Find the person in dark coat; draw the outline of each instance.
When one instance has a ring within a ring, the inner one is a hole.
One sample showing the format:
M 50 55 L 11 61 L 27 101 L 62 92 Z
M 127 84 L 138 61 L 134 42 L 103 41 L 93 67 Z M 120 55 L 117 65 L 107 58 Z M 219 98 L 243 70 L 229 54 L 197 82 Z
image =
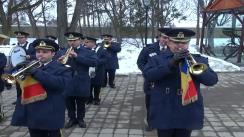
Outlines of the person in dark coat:
M 32 45 L 32 44 L 27 41 L 29 34 L 29 33 L 22 31 L 17 31 L 13 32 L 15 33 L 17 39 L 17 43 L 14 45 L 22 47 L 26 52 L 26 59 L 31 61 L 32 60 L 36 59 L 35 50 L 35 49 Z
M 68 32 L 66 33 L 65 34 L 66 38 L 68 41 L 69 48 L 72 47 L 73 49 L 69 54 L 70 59 L 69 57 L 67 64 L 68 65 L 72 68 L 73 72 L 73 77 L 71 81 L 69 81 L 69 83 L 65 93 L 66 97 L 66 105 L 68 112 L 69 121 L 66 123 L 65 128 L 69 128 L 77 124 L 82 128 L 86 128 L 86 124 L 84 120 L 85 114 L 85 104 L 87 100 L 87 99 L 90 95 L 90 82 L 89 71 L 89 67 L 96 67 L 97 63 L 97 57 L 95 53 L 91 50 L 83 46 L 81 46 L 81 40 L 82 34 L 75 32 Z M 60 59 L 61 61 L 64 56 L 61 56 Z
M 6 54 L 0 53 L 0 122 L 3 120 L 4 116 L 2 105 L 2 100 L 3 102 L 2 97 L 2 93 L 4 90 L 4 84 L 5 86 L 3 79 L 2 81 L 1 77 L 4 72 L 4 69 L 6 65 L 7 61 L 7 59 L 5 55 Z
M 36 68 L 27 70 L 24 74 L 26 76 L 30 75 L 41 84 L 46 93 L 45 97 L 37 101 L 33 100 L 31 102 L 23 104 L 23 96 L 17 98 L 17 101 L 13 115 L 11 125 L 16 126 L 23 126 L 28 127 L 29 133 L 31 137 L 61 137 L 60 129 L 64 127 L 65 117 L 65 99 L 63 94 L 65 87 L 67 83 L 71 77 L 71 70 L 63 65 L 57 62 L 52 60 L 55 53 L 59 47 L 56 43 L 50 40 L 44 39 L 38 39 L 33 42 L 33 46 L 35 47 L 36 51 L 36 57 L 42 65 Z M 30 91 L 33 93 L 41 88 L 36 86 Z M 25 90 L 25 88 L 22 89 Z
M 0 45 L 4 45 L 8 43 L 7 41 L 9 38 L 9 37 L 3 34 L 0 34 Z M 13 86 L 5 81 L 2 81 L 4 86 L 5 86 L 7 90 L 11 89 L 12 87 Z M 6 55 L 5 56 L 6 58 Z M 7 64 L 8 64 L 8 63 L 7 62 Z M 3 72 L 2 71 L 2 73 L 3 73 Z M 4 87 L 3 86 L 3 88 L 4 88 Z
M 143 69 L 143 75 L 148 81 L 152 82 L 154 88 L 151 89 L 150 104 L 149 125 L 153 128 L 157 129 L 158 137 L 190 137 L 192 130 L 195 130 L 203 128 L 204 110 L 203 98 L 200 91 L 200 84 L 203 84 L 207 86 L 211 86 L 215 85 L 218 81 L 218 77 L 216 73 L 212 70 L 208 63 L 208 59 L 198 54 L 190 54 L 188 50 L 188 45 L 191 37 L 196 34 L 192 31 L 187 29 L 173 29 L 166 33 L 169 38 L 168 46 L 169 48 L 164 52 L 159 55 L 155 56 L 151 58 Z M 196 71 L 190 73 L 188 71 L 191 67 L 191 65 L 187 66 L 186 60 L 190 62 L 192 56 L 196 61 L 196 62 L 205 64 L 200 74 Z M 181 67 L 178 65 L 182 65 Z M 183 79 L 187 78 L 187 80 Z
M 144 68 L 150 58 L 154 56 L 159 55 L 161 51 L 163 51 L 168 48 L 167 47 L 168 38 L 165 34 L 166 32 L 170 30 L 170 28 L 160 28 L 157 30 L 161 33 L 160 34 L 158 38 L 157 42 L 150 44 L 143 48 L 140 53 L 137 60 L 137 65 L 140 70 L 143 71 Z M 152 130 L 148 124 L 149 113 L 150 93 L 150 89 L 152 88 L 152 84 L 145 78 L 144 79 L 144 83 L 143 87 L 145 95 L 146 114 L 146 119 L 145 126 L 147 131 L 151 131 Z
M 94 105 L 99 105 L 100 103 L 100 94 L 101 86 L 103 85 L 103 81 L 105 76 L 105 65 L 107 61 L 108 57 L 108 53 L 107 52 L 103 47 L 99 46 L 96 45 L 96 41 L 97 39 L 90 37 L 84 37 L 84 39 L 85 47 L 89 48 L 96 53 L 98 58 L 97 62 L 98 62 L 96 67 L 95 68 L 93 67 L 90 68 L 91 88 L 90 89 L 90 97 L 87 103 L 87 104 L 91 104 L 94 103 Z
M 0 76 L 4 73 L 4 69 L 7 63 L 7 58 L 4 53 L 1 53 L 0 51 Z M 0 45 L 3 45 L 5 40 L 8 39 L 9 39 L 9 37 L 5 35 L 1 34 L 0 35 Z M 5 83 L 1 78 L 0 81 L 0 94 L 4 89 Z M 1 100 L 0 102 L 1 104 Z
M 0 76 L 4 73 L 4 69 L 6 65 L 7 61 L 7 59 L 5 55 L 6 54 L 0 53 Z M 4 89 L 4 83 L 2 79 L 0 79 L 0 91 L 1 93 Z
M 121 51 L 121 44 L 116 42 L 113 42 L 112 39 L 113 36 L 109 34 L 104 34 L 102 35 L 103 39 L 103 42 L 99 44 L 105 49 L 106 49 L 109 55 L 109 57 L 105 67 L 105 77 L 103 87 L 106 87 L 107 83 L 107 79 L 109 84 L 109 85 L 111 88 L 115 88 L 114 79 L 115 79 L 116 69 L 119 69 L 119 65 L 118 60 L 117 53 Z

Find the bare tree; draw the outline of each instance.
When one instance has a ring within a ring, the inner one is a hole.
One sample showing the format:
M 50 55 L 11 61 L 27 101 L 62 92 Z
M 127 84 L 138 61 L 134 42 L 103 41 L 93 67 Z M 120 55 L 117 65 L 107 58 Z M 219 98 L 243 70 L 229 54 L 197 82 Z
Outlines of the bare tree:
M 37 0 L 33 2 L 32 0 L 32 2 L 33 4 L 29 4 L 28 6 L 29 0 L 22 0 L 18 2 L 20 3 L 15 3 L 14 0 L 1 0 L 0 3 L 0 21 L 2 25 L 2 32 L 6 35 L 10 35 L 12 30 L 11 26 L 12 24 L 13 14 L 19 11 L 22 11 L 30 9 L 41 4 L 42 0 Z
M 58 0 L 57 5 L 57 35 L 59 44 L 61 47 L 65 47 L 66 43 L 65 36 L 64 38 L 64 33 L 66 32 L 68 27 L 67 16 L 67 0 Z
M 125 12 L 126 14 L 126 9 L 125 0 L 118 1 L 114 0 L 105 0 L 104 7 L 105 10 L 107 14 L 110 19 L 113 26 L 113 29 L 117 38 L 117 39 L 119 42 L 122 41 L 121 34 L 122 33 L 120 33 L 123 27 L 124 23 L 123 20 L 125 16 L 126 18 Z
M 45 12 L 45 0 L 42 4 L 42 9 L 43 21 L 45 30 L 44 28 L 45 33 L 44 31 L 45 35 L 47 35 L 47 22 Z
M 38 34 L 40 34 L 39 31 L 38 27 L 37 27 L 35 18 L 33 14 L 33 9 L 27 9 L 26 12 L 29 18 L 31 25 L 33 33 L 34 36 L 39 37 L 41 36 Z M 30 5 L 30 2 L 27 2 L 27 5 Z
M 85 1 L 80 0 L 76 0 L 76 3 L 72 19 L 70 25 L 68 29 L 70 31 L 76 31 L 78 27 L 78 20 L 79 22 L 82 7 L 82 3 Z

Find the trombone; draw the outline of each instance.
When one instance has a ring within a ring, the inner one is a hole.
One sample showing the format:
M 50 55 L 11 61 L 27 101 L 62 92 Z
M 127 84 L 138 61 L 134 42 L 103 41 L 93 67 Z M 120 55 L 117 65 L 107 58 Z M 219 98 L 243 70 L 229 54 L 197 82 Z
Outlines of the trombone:
M 197 63 L 193 57 L 192 54 L 189 54 L 189 58 L 187 58 L 185 59 L 189 69 L 189 72 L 194 75 L 200 75 L 201 74 L 208 68 L 206 64 L 201 63 Z
M 41 67 L 41 62 L 38 60 L 36 60 L 31 62 L 25 67 L 23 67 L 16 72 L 15 72 L 12 74 L 4 74 L 0 77 L 4 80 L 8 82 L 6 83 L 15 84 L 17 80 L 23 80 L 25 76 L 24 73 L 25 72 L 31 69 L 35 69 Z

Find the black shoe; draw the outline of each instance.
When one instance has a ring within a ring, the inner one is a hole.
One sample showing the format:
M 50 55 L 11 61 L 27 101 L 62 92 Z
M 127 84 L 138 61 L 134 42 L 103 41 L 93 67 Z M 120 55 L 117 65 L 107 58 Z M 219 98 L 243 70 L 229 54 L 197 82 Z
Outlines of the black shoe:
M 85 103 L 88 105 L 93 103 L 93 100 L 89 100 Z
M 9 90 L 13 87 L 11 86 L 6 86 L 6 89 Z
M 65 128 L 69 128 L 75 125 L 76 123 L 77 125 L 77 121 L 72 119 L 71 119 L 68 121 L 69 122 L 65 124 Z
M 16 101 L 12 103 L 12 105 L 16 105 Z
M 0 112 L 0 121 L 1 123 L 4 119 L 4 113 L 2 112 Z
M 100 100 L 96 100 L 95 102 L 94 100 L 94 105 L 100 105 Z
M 103 88 L 107 86 L 106 85 L 102 85 Z
M 109 86 L 111 87 L 109 88 L 116 88 L 114 84 Z
M 148 126 L 146 126 L 145 130 L 148 131 L 153 131 L 153 128 L 152 128 Z
M 85 124 L 84 120 L 79 120 L 78 123 L 79 127 L 84 128 L 86 128 L 86 122 Z

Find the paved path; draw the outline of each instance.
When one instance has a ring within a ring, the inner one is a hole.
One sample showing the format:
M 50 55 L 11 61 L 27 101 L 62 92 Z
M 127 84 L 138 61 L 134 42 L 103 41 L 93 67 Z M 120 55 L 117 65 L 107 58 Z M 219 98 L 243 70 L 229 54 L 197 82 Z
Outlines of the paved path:
M 116 81 L 117 89 L 105 88 L 103 89 L 101 95 L 102 101 L 100 106 L 95 106 L 93 105 L 87 106 L 86 121 L 88 126 L 85 130 L 78 127 L 64 130 L 64 137 L 156 137 L 156 132 L 145 132 L 143 121 L 145 112 L 144 101 L 144 95 L 142 89 L 143 80 L 141 75 L 130 75 L 128 76 L 117 76 Z M 192 135 L 194 137 L 244 137 L 244 73 L 219 73 L 219 83 L 215 86 L 210 88 L 202 86 L 202 91 L 205 98 L 205 125 L 203 129 L 199 131 L 194 131 Z M 15 93 L 14 89 L 9 91 L 4 91 L 4 109 L 6 118 L 0 125 L 0 137 L 27 137 L 29 136 L 26 128 L 22 127 L 16 127 L 10 126 L 10 122 L 14 107 L 11 103 L 14 102 L 16 93 Z

